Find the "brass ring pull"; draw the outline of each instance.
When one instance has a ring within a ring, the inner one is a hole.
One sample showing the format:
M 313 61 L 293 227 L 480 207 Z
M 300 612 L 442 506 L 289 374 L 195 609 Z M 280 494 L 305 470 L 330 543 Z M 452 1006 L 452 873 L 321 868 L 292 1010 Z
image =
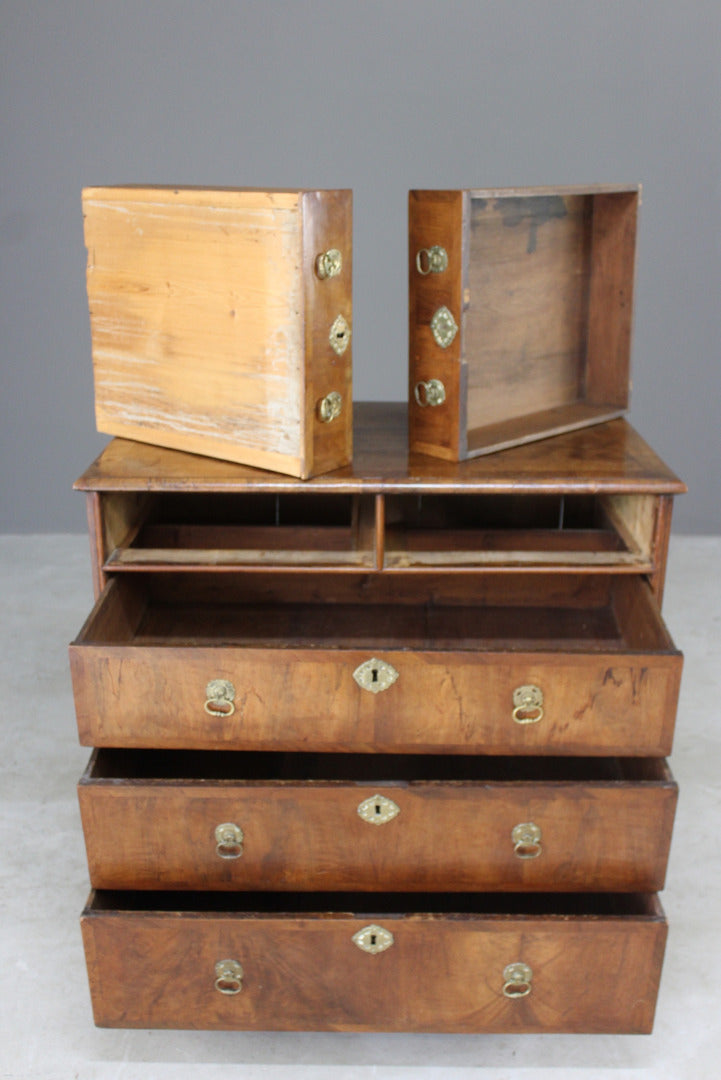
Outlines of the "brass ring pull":
M 424 276 L 434 273 L 440 273 L 446 270 L 448 265 L 448 256 L 446 250 L 441 246 L 435 245 L 429 248 L 422 248 L 417 252 L 415 262 L 418 273 Z
M 532 822 L 517 824 L 512 830 L 511 837 L 514 855 L 518 858 L 525 860 L 537 858 L 542 852 L 542 841 L 541 829 Z
M 235 711 L 234 701 L 236 692 L 232 683 L 226 680 L 216 679 L 209 682 L 206 687 L 206 699 L 204 707 L 208 714 L 215 717 L 230 717 Z
M 341 273 L 342 267 L 342 255 L 339 249 L 332 248 L 318 255 L 315 264 L 315 270 L 319 279 L 323 280 L 337 276 Z
M 235 859 L 242 856 L 244 835 L 241 829 L 233 823 L 227 822 L 219 825 L 215 828 L 216 854 L 223 859 Z
M 431 379 L 427 381 L 420 381 L 414 385 L 414 396 L 417 404 L 421 407 L 435 407 L 443 404 L 446 397 L 445 387 L 441 380 L 435 379 Z
M 215 977 L 214 986 L 217 991 L 225 995 L 234 995 L 240 992 L 242 988 L 243 968 L 239 962 L 228 959 L 215 963 Z
M 318 402 L 317 411 L 319 420 L 324 423 L 329 423 L 340 415 L 342 408 L 342 395 L 336 391 L 332 391 Z
M 522 725 L 538 723 L 544 716 L 543 701 L 543 691 L 535 685 L 523 685 L 515 689 L 513 693 L 513 704 L 512 717 L 514 722 Z
M 531 991 L 532 970 L 527 964 L 519 962 L 507 965 L 503 972 L 503 994 L 508 998 L 513 999 L 522 998 L 529 995 Z

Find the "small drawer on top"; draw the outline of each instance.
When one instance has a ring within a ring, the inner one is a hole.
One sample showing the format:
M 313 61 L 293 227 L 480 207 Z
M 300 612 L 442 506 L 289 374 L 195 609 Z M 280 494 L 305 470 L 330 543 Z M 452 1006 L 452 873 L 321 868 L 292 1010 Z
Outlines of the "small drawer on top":
M 82 744 L 113 747 L 368 752 L 666 756 L 671 747 L 682 661 L 668 634 L 647 583 L 631 575 L 479 575 L 449 581 L 441 575 L 257 575 L 157 574 L 118 577 L 109 583 L 70 650 L 78 727 Z
M 101 494 L 103 568 L 106 573 L 139 572 L 162 569 L 203 571 L 221 568 L 237 569 L 267 567 L 298 569 L 306 567 L 374 567 L 376 558 L 375 525 L 375 503 L 373 497 L 346 493 L 320 494 L 309 488 L 302 492 L 201 493 L 187 492 L 163 492 L 147 495 L 119 491 Z
M 99 892 L 92 894 L 81 920 L 95 1020 L 99 1026 L 223 1029 L 442 1032 L 567 1032 L 648 1033 L 652 1027 L 666 936 L 666 919 L 655 895 L 541 895 L 425 894 L 418 899 L 402 894 L 336 895 Z
M 269 754 L 195 751 L 96 750 L 78 788 L 91 881 L 95 888 L 254 890 L 432 890 L 440 880 L 446 890 L 656 891 L 663 888 L 677 794 L 676 784 L 662 759 L 487 758 L 474 756 Z

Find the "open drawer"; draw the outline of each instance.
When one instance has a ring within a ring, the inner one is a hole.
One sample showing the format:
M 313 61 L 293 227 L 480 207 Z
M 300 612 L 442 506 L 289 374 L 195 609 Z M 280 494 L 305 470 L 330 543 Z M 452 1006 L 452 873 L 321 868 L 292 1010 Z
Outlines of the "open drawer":
M 480 575 L 460 581 L 436 576 L 393 581 L 394 575 L 169 575 L 161 573 L 118 577 L 108 584 L 69 652 L 81 743 L 96 746 L 214 749 L 562 754 L 665 756 L 670 752 L 682 661 L 667 632 L 647 583 L 635 577 L 600 575 Z
M 282 492 L 224 493 L 166 492 L 143 496 L 125 493 L 103 494 L 102 508 L 106 555 L 103 569 L 114 572 L 190 568 L 198 569 L 258 567 L 371 567 L 375 565 L 375 539 L 374 498 L 348 493 L 320 494 L 310 491 L 302 494 Z
M 100 1026 L 226 1029 L 445 1032 L 579 1032 L 648 1033 L 652 1027 L 666 936 L 666 919 L 655 895 L 437 895 L 314 895 L 100 892 L 92 893 L 81 920 L 95 1020 Z
M 96 749 L 78 788 L 91 883 L 95 888 L 263 890 L 432 890 L 441 881 L 445 890 L 656 891 L 662 889 L 678 792 L 664 759 L 576 758 L 490 758 L 481 756 L 290 754 Z
M 384 566 L 389 569 L 424 567 L 462 568 L 553 569 L 574 571 L 652 573 L 656 567 L 657 521 L 660 508 L 660 497 L 639 494 L 571 495 L 558 494 L 522 495 L 415 494 L 385 496 Z

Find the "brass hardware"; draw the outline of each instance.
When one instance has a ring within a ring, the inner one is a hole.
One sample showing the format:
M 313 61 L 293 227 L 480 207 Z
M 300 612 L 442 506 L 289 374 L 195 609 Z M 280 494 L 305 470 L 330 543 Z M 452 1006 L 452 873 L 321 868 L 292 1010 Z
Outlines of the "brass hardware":
M 318 255 L 315 264 L 315 270 L 319 279 L 323 280 L 337 276 L 341 273 L 342 267 L 342 255 L 339 249 L 332 248 L 327 251 Z
M 349 324 L 342 314 L 339 314 L 334 321 L 330 329 L 329 335 L 329 339 L 331 346 L 336 354 L 340 356 L 344 354 L 350 341 L 351 333 L 351 329 Z
M 503 972 L 504 983 L 503 988 L 503 994 L 507 997 L 512 999 L 526 997 L 531 991 L 532 970 L 526 963 L 518 962 L 506 966 Z
M 373 955 L 375 955 L 386 950 L 392 946 L 394 942 L 394 938 L 392 933 L 375 924 L 371 924 L 353 935 L 352 940 L 361 950 Z
M 234 960 L 226 959 L 215 964 L 215 980 L 214 985 L 216 990 L 225 995 L 234 995 L 240 992 L 242 988 L 243 969 L 240 963 Z
M 446 397 L 445 388 L 443 382 L 437 379 L 431 379 L 427 381 L 420 381 L 414 385 L 414 396 L 417 404 L 422 407 L 435 407 L 443 404 Z
M 544 715 L 543 702 L 543 694 L 540 688 L 534 685 L 524 685 L 515 689 L 513 693 L 513 706 L 512 716 L 514 721 L 519 724 L 530 724 L 539 722 Z
M 436 343 L 442 348 L 447 348 L 453 341 L 458 331 L 458 327 L 452 314 L 447 307 L 442 306 L 434 314 L 430 324 L 431 329 Z
M 359 816 L 366 822 L 376 825 L 380 825 L 391 821 L 400 813 L 400 809 L 394 801 L 382 795 L 375 795 L 360 803 L 357 809 Z
M 357 667 L 353 673 L 353 677 L 361 688 L 376 694 L 389 688 L 399 678 L 399 672 L 390 664 L 372 657 Z
M 215 830 L 216 853 L 220 858 L 227 859 L 234 859 L 240 857 L 243 853 L 243 845 L 244 835 L 241 828 L 233 823 L 228 822 L 218 825 Z
M 210 681 L 206 687 L 206 694 L 205 711 L 210 715 L 227 717 L 232 715 L 235 711 L 234 701 L 236 692 L 232 683 L 226 680 L 216 679 Z
M 526 860 L 538 857 L 542 852 L 542 846 L 541 842 L 542 836 L 540 828 L 532 822 L 517 824 L 512 830 L 511 837 L 514 846 L 513 851 L 518 858 Z
M 418 251 L 416 255 L 416 267 L 419 274 L 425 276 L 431 273 L 440 273 L 446 270 L 448 266 L 448 256 L 446 250 L 441 246 L 435 245 L 429 248 L 423 248 Z
M 336 391 L 332 391 L 318 402 L 317 411 L 320 421 L 324 423 L 329 423 L 340 415 L 342 408 L 342 395 Z

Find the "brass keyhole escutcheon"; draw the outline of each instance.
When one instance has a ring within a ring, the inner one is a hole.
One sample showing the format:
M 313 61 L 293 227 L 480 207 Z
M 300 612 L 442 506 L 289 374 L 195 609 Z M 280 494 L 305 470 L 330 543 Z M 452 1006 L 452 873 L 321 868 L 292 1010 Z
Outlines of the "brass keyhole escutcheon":
M 503 972 L 503 995 L 512 999 L 522 998 L 531 993 L 532 970 L 526 963 L 518 962 L 506 966 Z
M 345 352 L 349 344 L 351 336 L 351 329 L 349 324 L 343 315 L 339 314 L 334 321 L 330 329 L 329 336 L 329 341 L 333 350 L 338 356 L 342 356 Z
M 210 681 L 206 687 L 206 699 L 204 707 L 208 714 L 215 717 L 230 717 L 235 711 L 234 699 L 237 694 L 233 685 L 229 680 L 216 679 Z
M 381 795 L 375 795 L 360 803 L 357 809 L 358 814 L 365 822 L 375 825 L 382 825 L 394 819 L 400 812 L 400 808 L 393 800 Z
M 357 667 L 353 673 L 353 678 L 361 688 L 375 694 L 386 690 L 395 683 L 399 676 L 399 672 L 390 664 L 376 658 L 372 658 Z
M 543 718 L 544 712 L 543 705 L 544 699 L 542 690 L 538 686 L 532 685 L 524 685 L 516 688 L 513 693 L 513 704 L 512 717 L 515 722 L 522 725 L 538 723 Z
M 242 856 L 244 835 L 242 829 L 230 821 L 217 826 L 214 833 L 216 844 L 216 854 L 222 859 L 235 859 Z
M 376 924 L 371 924 L 353 935 L 352 940 L 360 949 L 372 955 L 376 955 L 390 948 L 394 943 L 394 938 L 391 932 Z
M 512 830 L 511 837 L 514 854 L 517 858 L 525 860 L 537 858 L 542 852 L 542 838 L 541 829 L 532 822 L 517 824 Z
M 342 395 L 336 391 L 332 391 L 319 401 L 317 408 L 318 417 L 322 423 L 329 423 L 340 415 L 342 408 Z
M 444 272 L 448 266 L 448 256 L 446 251 L 441 245 L 435 245 L 429 248 L 422 248 L 417 252 L 415 261 L 417 272 L 423 276 Z
M 342 255 L 339 249 L 332 248 L 316 256 L 315 268 L 316 274 L 320 280 L 323 280 L 337 276 L 341 273 L 342 267 Z
M 243 969 L 240 963 L 231 959 L 226 959 L 215 964 L 215 977 L 214 986 L 217 991 L 225 995 L 234 995 L 240 992 L 242 988 Z
M 434 378 L 427 381 L 420 381 L 415 384 L 414 389 L 414 395 L 416 403 L 421 407 L 436 407 L 441 405 L 445 402 L 446 396 L 445 387 L 442 381 Z
M 447 348 L 454 340 L 458 331 L 458 326 L 450 310 L 446 307 L 442 305 L 434 314 L 430 324 L 431 331 L 436 342 L 441 348 Z

